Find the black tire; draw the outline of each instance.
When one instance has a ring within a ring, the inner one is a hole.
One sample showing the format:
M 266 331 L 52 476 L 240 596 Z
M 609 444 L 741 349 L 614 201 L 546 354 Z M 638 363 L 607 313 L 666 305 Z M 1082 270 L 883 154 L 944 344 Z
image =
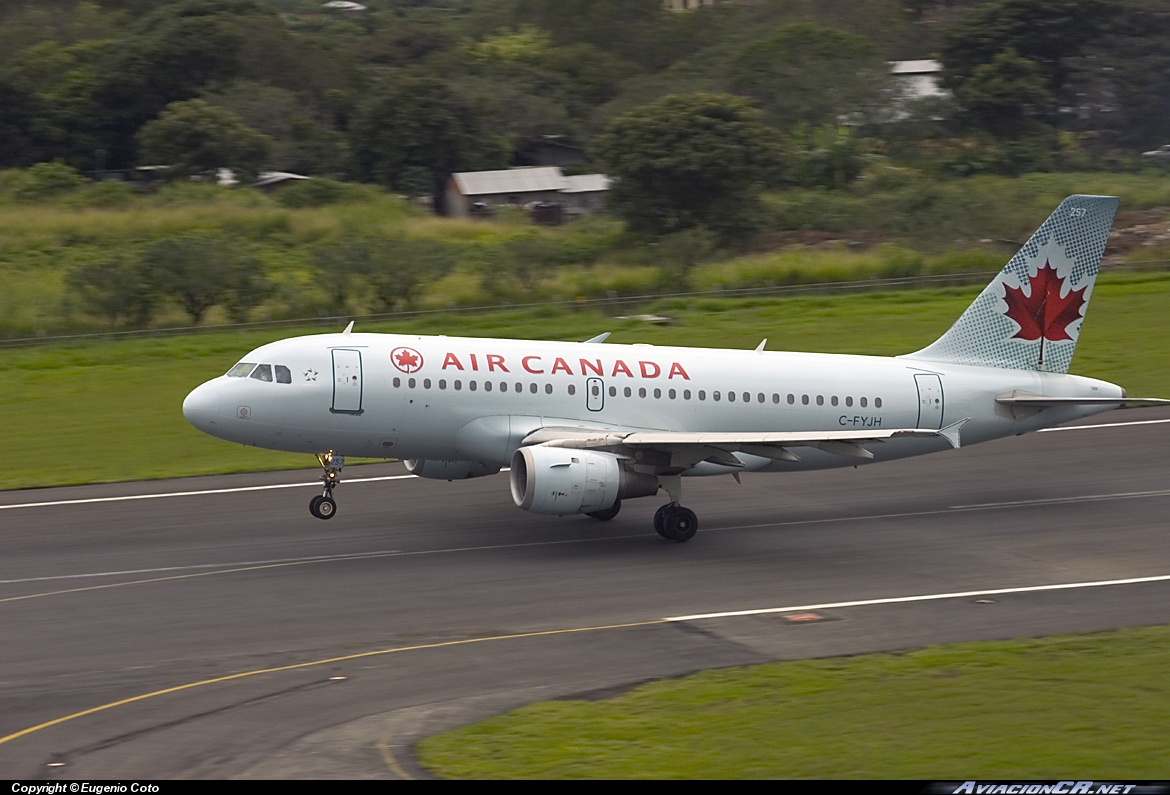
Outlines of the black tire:
M 669 538 L 666 533 L 666 529 L 667 518 L 670 514 L 673 508 L 672 504 L 667 504 L 660 507 L 656 512 L 654 516 L 653 523 L 655 531 L 663 538 Z
M 310 500 L 309 507 L 309 511 L 311 515 L 317 518 L 322 518 L 318 511 L 318 506 L 323 497 L 321 495 L 317 495 Z
M 336 502 L 330 497 L 321 497 L 317 505 L 317 510 L 316 514 L 320 519 L 327 520 L 332 518 L 336 512 Z
M 608 509 L 586 513 L 586 515 L 591 517 L 600 521 L 608 521 L 616 517 L 620 511 L 621 507 L 621 500 L 616 500 L 613 506 Z
M 689 509 L 681 506 L 675 506 L 666 519 L 664 533 L 669 540 L 681 543 L 689 540 L 696 534 L 698 527 L 697 515 Z

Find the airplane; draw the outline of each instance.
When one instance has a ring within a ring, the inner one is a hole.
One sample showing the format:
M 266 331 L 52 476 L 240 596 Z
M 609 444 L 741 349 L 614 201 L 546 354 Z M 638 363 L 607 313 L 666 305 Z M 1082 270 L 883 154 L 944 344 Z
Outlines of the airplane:
M 654 513 L 654 528 L 664 539 L 684 543 L 697 533 L 698 516 L 682 504 L 682 477 L 796 472 L 890 461 L 1034 431 L 1124 406 L 1167 405 L 1170 400 L 1129 398 L 1121 386 L 1067 373 L 1119 201 L 1117 197 L 1078 195 L 1067 197 L 940 339 L 916 352 L 894 357 L 779 352 L 698 348 L 606 344 L 607 333 L 581 343 L 354 332 L 352 321 L 343 332 L 296 337 L 262 345 L 224 374 L 197 387 L 184 399 L 183 414 L 197 429 L 229 441 L 271 449 L 316 454 L 323 471 L 323 492 L 309 503 L 312 516 L 329 520 L 338 508 L 333 495 L 346 457 L 398 458 L 417 477 L 457 480 L 493 475 L 507 466 L 513 502 L 528 512 L 613 519 L 625 500 L 665 493 L 670 499 Z

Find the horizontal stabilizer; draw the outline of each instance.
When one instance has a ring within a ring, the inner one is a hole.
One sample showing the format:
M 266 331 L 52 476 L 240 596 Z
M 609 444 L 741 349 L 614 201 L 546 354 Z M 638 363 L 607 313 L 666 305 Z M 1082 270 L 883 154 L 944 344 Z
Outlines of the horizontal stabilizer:
M 1127 408 L 1162 406 L 1170 406 L 1170 400 L 1157 398 L 1097 397 L 1054 397 L 1025 395 L 1027 396 L 996 397 L 996 402 L 1003 405 L 1016 406 L 1025 406 L 1038 408 L 1069 405 L 1083 405 L 1087 406 L 1100 405 L 1116 406 Z

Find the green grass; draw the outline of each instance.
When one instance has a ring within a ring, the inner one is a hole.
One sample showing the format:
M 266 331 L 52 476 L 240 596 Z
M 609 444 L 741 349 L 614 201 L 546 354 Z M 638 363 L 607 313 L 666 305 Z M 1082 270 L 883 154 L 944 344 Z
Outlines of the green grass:
M 223 372 L 249 350 L 274 339 L 326 330 L 315 328 L 220 333 L 0 350 L 0 436 L 7 450 L 23 452 L 19 464 L 0 469 L 0 489 L 144 479 L 312 466 L 312 458 L 233 445 L 193 430 L 180 415 L 183 396 L 196 385 Z M 392 322 L 358 322 L 359 330 L 578 340 L 612 329 L 611 342 L 751 348 L 767 336 L 769 349 L 892 355 L 912 351 L 933 341 L 955 320 L 981 287 L 940 290 L 785 298 L 664 300 L 646 307 L 615 309 L 613 313 L 661 312 L 676 318 L 671 326 L 650 326 L 634 320 L 617 321 L 593 309 L 576 312 L 548 307 L 464 315 L 445 313 Z M 1132 395 L 1170 396 L 1170 274 L 1105 274 L 1098 281 L 1072 371 L 1126 385 Z
M 1170 772 L 1170 758 L 1165 739 L 1170 726 L 1170 627 L 1156 627 L 1050 638 L 958 644 L 903 653 L 777 663 L 746 668 L 707 671 L 681 679 L 650 683 L 616 698 L 597 702 L 565 701 L 533 704 L 502 716 L 423 740 L 415 749 L 421 763 L 444 778 L 822 778 L 969 779 L 1165 779 Z

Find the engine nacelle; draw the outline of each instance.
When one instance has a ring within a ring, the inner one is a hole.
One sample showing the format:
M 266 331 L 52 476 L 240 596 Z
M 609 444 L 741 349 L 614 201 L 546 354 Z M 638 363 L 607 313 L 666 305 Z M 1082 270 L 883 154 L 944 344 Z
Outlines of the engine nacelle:
M 432 460 L 420 459 L 406 459 L 403 464 L 410 473 L 423 478 L 446 480 L 456 480 L 467 479 L 497 474 L 501 468 L 497 465 L 489 465 L 481 462 Z
M 620 499 L 654 495 L 658 490 L 658 479 L 654 476 L 628 471 L 620 464 L 618 457 L 610 453 L 536 445 L 518 449 L 511 458 L 510 485 L 514 503 L 520 508 L 537 513 L 560 515 L 608 510 Z

